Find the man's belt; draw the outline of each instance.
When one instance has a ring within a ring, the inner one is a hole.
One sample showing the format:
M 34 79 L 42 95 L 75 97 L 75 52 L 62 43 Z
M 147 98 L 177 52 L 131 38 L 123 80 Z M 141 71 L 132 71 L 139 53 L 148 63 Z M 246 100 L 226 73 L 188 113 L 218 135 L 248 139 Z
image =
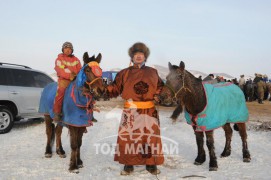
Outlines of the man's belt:
M 153 101 L 144 101 L 146 102 L 142 101 L 125 101 L 124 106 L 124 108 L 133 108 L 142 109 L 146 109 L 151 108 L 155 106 Z

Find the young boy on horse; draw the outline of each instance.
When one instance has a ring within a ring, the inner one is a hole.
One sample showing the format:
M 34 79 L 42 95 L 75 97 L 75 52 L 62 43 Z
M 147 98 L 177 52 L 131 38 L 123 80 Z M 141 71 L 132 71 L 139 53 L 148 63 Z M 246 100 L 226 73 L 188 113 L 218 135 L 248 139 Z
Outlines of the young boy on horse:
M 58 55 L 58 56 L 55 62 L 55 69 L 57 73 L 58 79 L 58 83 L 56 96 L 55 97 L 53 110 L 55 115 L 54 120 L 56 121 L 60 121 L 61 119 L 62 107 L 65 91 L 68 86 L 73 79 L 74 81 L 74 79 L 82 67 L 80 62 L 79 59 L 72 54 L 74 49 L 72 43 L 68 42 L 65 42 L 62 46 L 62 53 Z
M 116 97 L 120 94 L 125 101 L 122 116 L 119 128 L 116 152 L 114 160 L 125 166 L 122 172 L 121 170 L 121 175 L 129 175 L 134 169 L 133 165 L 146 165 L 146 170 L 153 174 L 159 174 L 160 172 L 157 166 L 163 164 L 164 160 L 162 149 L 162 144 L 160 134 L 160 125 L 158 113 L 155 107 L 154 100 L 158 100 L 157 98 L 164 84 L 160 77 L 159 77 L 156 69 L 146 66 L 145 64 L 150 52 L 148 47 L 143 43 L 138 42 L 134 44 L 129 50 L 129 56 L 131 57 L 131 61 L 133 65 L 120 71 L 117 75 L 113 83 L 107 87 L 110 97 Z M 128 151 L 133 149 L 136 151 Z M 138 152 L 139 149 L 143 150 Z

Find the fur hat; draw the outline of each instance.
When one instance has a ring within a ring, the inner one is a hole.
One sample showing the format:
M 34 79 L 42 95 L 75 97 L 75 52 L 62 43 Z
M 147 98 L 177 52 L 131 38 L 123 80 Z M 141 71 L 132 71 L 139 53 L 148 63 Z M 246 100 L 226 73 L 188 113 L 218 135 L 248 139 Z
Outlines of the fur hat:
M 149 49 L 144 43 L 138 42 L 136 43 L 131 47 L 129 49 L 128 53 L 131 58 L 133 58 L 133 57 L 136 52 L 140 52 L 144 53 L 144 55 L 147 61 L 148 55 L 149 57 L 150 51 Z
M 66 43 L 63 43 L 62 48 L 62 53 L 64 49 L 65 48 L 71 48 L 71 49 L 73 53 L 73 47 L 72 43 L 68 42 L 64 42 Z

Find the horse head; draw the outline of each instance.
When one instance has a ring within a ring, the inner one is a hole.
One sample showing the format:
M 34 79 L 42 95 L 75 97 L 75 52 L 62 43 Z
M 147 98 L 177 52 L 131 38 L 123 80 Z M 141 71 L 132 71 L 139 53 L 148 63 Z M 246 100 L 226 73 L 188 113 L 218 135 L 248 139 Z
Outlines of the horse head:
M 187 72 L 185 69 L 185 65 L 183 61 L 181 61 L 179 66 L 173 65 L 169 62 L 168 65 L 169 69 L 169 73 L 166 78 L 166 84 L 162 91 L 162 95 L 164 91 L 167 95 L 173 96 L 171 97 L 174 100 L 172 101 L 182 100 L 184 96 L 187 92 L 191 92 L 190 88 L 191 82 L 190 84 L 190 79 L 191 73 Z M 166 93 L 169 89 L 172 92 L 170 93 Z
M 102 55 L 101 56 L 100 52 L 96 58 L 94 55 L 91 57 L 90 58 L 87 52 L 85 52 L 83 56 L 84 65 L 83 70 L 85 78 L 84 87 L 89 92 L 95 96 L 98 97 L 103 95 L 105 91 L 105 90 L 102 79 L 102 70 L 99 65 L 100 61 L 101 63 Z

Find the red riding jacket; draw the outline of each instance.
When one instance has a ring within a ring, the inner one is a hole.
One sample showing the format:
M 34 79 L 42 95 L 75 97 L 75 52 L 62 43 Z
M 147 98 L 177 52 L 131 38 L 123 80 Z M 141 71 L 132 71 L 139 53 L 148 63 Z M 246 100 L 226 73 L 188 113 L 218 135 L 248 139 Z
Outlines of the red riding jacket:
M 72 72 L 76 74 L 78 74 L 80 70 L 82 67 L 80 62 L 78 58 L 73 55 L 72 56 L 68 56 L 62 53 L 63 54 L 59 54 L 55 62 L 55 69 L 57 73 L 57 76 L 61 79 L 72 80 Z

